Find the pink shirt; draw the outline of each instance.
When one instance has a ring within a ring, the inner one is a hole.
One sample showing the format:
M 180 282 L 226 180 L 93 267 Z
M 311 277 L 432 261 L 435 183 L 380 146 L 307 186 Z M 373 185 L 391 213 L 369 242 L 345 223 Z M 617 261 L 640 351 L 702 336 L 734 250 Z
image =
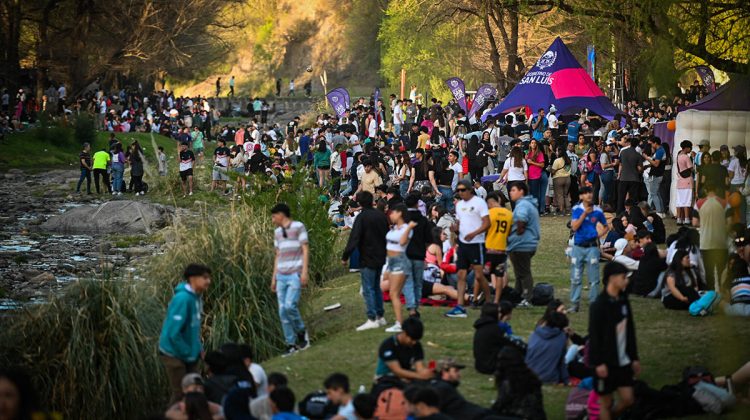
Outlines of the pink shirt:
M 543 168 L 533 165 L 528 165 L 528 177 L 530 180 L 539 179 L 541 176 Z M 544 155 L 540 150 L 536 155 L 535 162 L 543 164 L 545 160 L 544 159 Z M 526 157 L 528 160 L 531 156 L 528 153 Z
M 692 160 L 688 154 L 680 153 L 677 160 L 678 164 L 676 168 L 678 172 L 694 167 L 693 166 Z M 676 187 L 679 189 L 692 189 L 693 185 L 693 177 L 691 176 L 684 178 L 678 175 Z

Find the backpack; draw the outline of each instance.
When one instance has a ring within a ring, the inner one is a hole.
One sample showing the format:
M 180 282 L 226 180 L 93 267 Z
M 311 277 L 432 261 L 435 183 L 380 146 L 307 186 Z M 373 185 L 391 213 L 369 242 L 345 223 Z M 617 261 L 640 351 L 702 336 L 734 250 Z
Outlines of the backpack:
M 381 391 L 377 397 L 376 407 L 374 417 L 380 420 L 401 420 L 407 418 L 408 414 L 408 410 L 407 403 L 402 390 L 397 387 L 391 387 Z
M 507 286 L 502 289 L 501 300 L 509 301 L 514 307 L 520 303 L 523 299 L 520 293 L 514 288 Z
M 689 311 L 692 316 L 703 316 L 710 315 L 713 311 L 715 305 L 719 302 L 720 298 L 719 294 L 714 291 L 707 291 L 701 298 L 691 303 L 689 307 Z
M 568 420 L 578 420 L 586 418 L 589 395 L 592 391 L 584 388 L 577 387 L 570 390 L 565 405 L 565 418 Z
M 305 396 L 303 400 L 299 402 L 299 413 L 304 416 L 310 419 L 327 419 L 337 415 L 337 407 L 332 403 L 328 399 L 325 391 L 315 391 Z
M 530 301 L 531 304 L 535 306 L 545 306 L 554 299 L 554 287 L 548 283 L 543 282 L 541 283 L 537 283 L 532 290 L 532 295 Z

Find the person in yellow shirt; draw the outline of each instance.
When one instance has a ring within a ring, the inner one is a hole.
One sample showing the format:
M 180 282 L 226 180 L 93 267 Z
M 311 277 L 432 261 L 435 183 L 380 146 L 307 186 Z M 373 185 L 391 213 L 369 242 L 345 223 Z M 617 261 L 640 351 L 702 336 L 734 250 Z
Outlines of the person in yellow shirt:
M 100 194 L 100 187 L 99 178 L 102 177 L 104 186 L 105 186 L 108 194 L 112 192 L 109 178 L 108 169 L 110 160 L 110 153 L 104 148 L 93 155 L 93 170 L 95 186 L 97 194 Z
M 420 134 L 417 139 L 417 148 L 425 150 L 428 143 L 430 139 L 430 137 L 428 133 L 428 128 L 424 126 L 420 127 Z
M 492 283 L 495 288 L 495 292 L 494 303 L 499 303 L 504 288 L 508 282 L 506 270 L 507 253 L 506 255 L 507 240 L 512 224 L 512 211 L 505 207 L 505 200 L 503 196 L 496 192 L 490 192 L 487 197 L 486 200 L 489 211 L 490 227 L 487 231 L 485 240 L 486 256 L 485 275 L 490 274 Z

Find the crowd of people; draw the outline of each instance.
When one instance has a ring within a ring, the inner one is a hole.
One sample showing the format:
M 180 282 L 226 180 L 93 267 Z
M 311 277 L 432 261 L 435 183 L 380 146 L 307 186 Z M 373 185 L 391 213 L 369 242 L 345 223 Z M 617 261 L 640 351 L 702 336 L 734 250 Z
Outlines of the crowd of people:
M 486 118 L 495 101 L 470 117 L 453 101 L 422 103 L 420 98 L 358 99 L 341 115 L 319 114 L 311 127 L 302 127 L 298 117 L 283 127 L 267 125 L 254 114 L 247 124 L 213 130 L 210 101 L 176 98 L 167 93 L 145 100 L 125 95 L 128 111 L 110 113 L 105 95 L 96 100 L 106 106 L 98 126 L 114 132 L 109 147 L 92 155 L 89 145 L 80 154 L 81 184 L 93 174 L 98 192 L 100 176 L 115 195 L 125 191 L 120 165 L 131 165 L 132 192 L 143 194 L 142 154 L 137 143 L 124 152 L 115 135 L 132 118 L 144 117 L 134 125 L 171 136 L 179 146 L 179 172 L 185 196 L 193 194 L 193 167 L 200 166 L 209 142 L 216 141 L 211 168 L 213 190 L 242 194 L 256 181 L 282 183 L 295 171 L 302 171 L 322 190 L 333 225 L 350 232 L 340 260 L 359 275 L 366 318 L 356 331 L 384 328 L 389 335 L 380 344 L 371 392 L 353 393 L 346 375 L 335 372 L 325 382 L 326 398 L 297 401 L 283 374 L 264 375 L 249 346 L 231 343 L 204 354 L 200 339 L 202 293 L 210 286 L 210 267 L 189 265 L 169 305 L 158 347 L 173 392 L 166 418 L 293 419 L 318 402 L 337 419 L 383 418 L 382 395 L 400 401 L 404 411 L 419 419 L 468 418 L 545 418 L 541 384 L 587 384 L 592 396 L 588 404 L 603 419 L 615 418 L 635 404 L 635 379 L 641 371 L 630 295 L 660 298 L 666 309 L 710 313 L 721 295 L 726 314 L 750 317 L 750 249 L 746 197 L 750 196 L 746 150 L 740 146 L 712 151 L 706 139 L 681 139 L 675 160 L 670 145 L 653 135 L 652 124 L 670 119 L 690 100 L 689 94 L 678 95 L 673 102 L 628 102 L 621 121 L 607 121 L 584 110 L 573 116 L 557 115 L 557 109 L 520 110 Z M 309 246 L 305 225 L 293 219 L 288 205 L 280 203 L 271 209 L 276 257 L 270 286 L 276 294 L 287 358 L 310 347 L 312 343 L 299 310 L 300 291 L 307 283 Z M 449 304 L 447 318 L 467 318 L 471 307 L 479 310 L 474 340 L 475 370 L 495 376 L 498 394 L 493 407 L 483 408 L 465 399 L 457 390 L 463 365 L 451 358 L 429 365 L 420 342 L 424 331 L 419 309 L 436 301 Z M 547 285 L 534 283 L 532 261 L 540 247 L 542 217 L 570 233 L 566 251 L 570 266 L 570 295 L 567 303 L 544 294 Z M 547 310 L 528 340 L 512 333 L 513 309 L 545 304 Z M 588 332 L 580 336 L 570 328 L 567 313 L 589 312 Z M 674 206 L 678 230 L 667 235 L 672 173 L 677 177 Z M 715 384 L 730 390 L 750 379 L 745 368 Z M 384 301 L 390 301 L 392 325 L 387 319 Z M 583 306 L 582 293 L 587 287 L 589 305 Z M 108 167 L 114 178 L 112 185 L 105 179 Z M 201 358 L 207 375 L 197 374 Z M 516 284 L 509 285 L 511 267 Z

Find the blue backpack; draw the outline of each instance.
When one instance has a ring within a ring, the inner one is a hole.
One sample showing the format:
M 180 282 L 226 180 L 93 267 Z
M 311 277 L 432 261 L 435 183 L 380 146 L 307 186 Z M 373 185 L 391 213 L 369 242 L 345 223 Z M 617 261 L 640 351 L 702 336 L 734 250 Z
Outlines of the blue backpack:
M 720 300 L 720 295 L 714 291 L 708 291 L 699 299 L 693 302 L 689 307 L 689 311 L 692 316 L 704 316 L 709 315 L 712 313 L 715 306 Z

